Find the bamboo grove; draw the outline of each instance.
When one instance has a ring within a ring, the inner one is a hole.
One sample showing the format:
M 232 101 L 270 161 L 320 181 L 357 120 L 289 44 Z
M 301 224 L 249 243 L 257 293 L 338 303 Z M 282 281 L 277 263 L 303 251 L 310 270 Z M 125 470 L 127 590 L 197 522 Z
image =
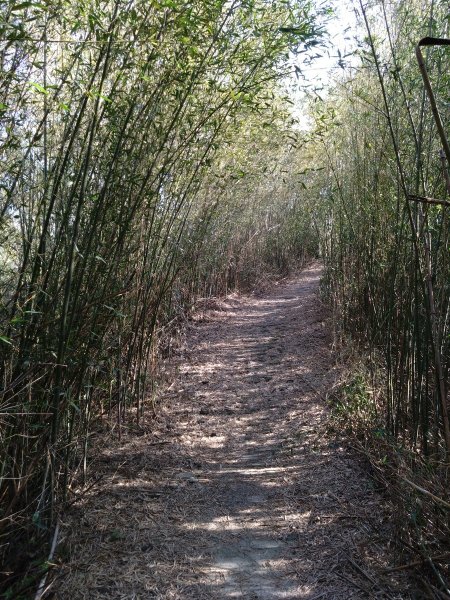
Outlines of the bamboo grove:
M 257 222 L 250 219 L 248 199 L 223 206 L 225 196 L 242 177 L 238 155 L 215 160 L 220 148 L 226 148 L 243 127 L 250 129 L 256 114 L 275 130 L 277 123 L 285 127 L 285 111 L 275 83 L 286 74 L 288 59 L 317 35 L 312 6 L 307 2 L 248 0 L 209 0 L 178 2 L 171 0 L 136 0 L 28 2 L 2 2 L 0 16 L 2 78 L 0 84 L 1 201 L 0 342 L 1 346 L 0 525 L 2 563 L 9 555 L 21 559 L 20 542 L 48 538 L 59 509 L 69 500 L 72 482 L 86 476 L 92 419 L 103 414 L 115 419 L 118 432 L 128 418 L 139 425 L 143 401 L 151 385 L 158 335 L 197 295 L 221 293 L 252 276 L 242 253 L 259 252 L 264 242 L 249 242 L 259 227 L 269 230 L 270 201 L 263 199 Z
M 449 240 L 449 157 L 445 150 L 446 138 L 440 134 L 431 103 L 434 97 L 440 122 L 449 124 L 450 61 L 448 7 L 445 2 L 382 2 L 359 4 L 358 10 L 365 37 L 358 47 L 362 65 L 338 84 L 325 102 L 313 102 L 312 115 L 317 133 L 315 156 L 326 169 L 311 183 L 319 202 L 317 209 L 326 266 L 324 288 L 333 307 L 335 322 L 350 344 L 356 344 L 376 380 L 374 393 L 365 396 L 362 408 L 371 429 L 368 433 L 383 448 L 387 442 L 408 453 L 411 470 L 420 471 L 427 487 L 433 478 L 440 480 L 439 494 L 447 494 L 450 447 L 448 405 L 450 286 Z M 427 95 L 418 60 L 422 54 L 434 96 Z M 439 510 L 433 515 L 439 528 L 446 527 L 446 518 Z M 422 37 L 429 46 L 416 49 Z M 430 521 L 423 520 L 421 525 L 427 527 Z
M 72 487 L 86 479 L 93 424 L 99 416 L 108 417 L 118 433 L 130 422 L 138 427 L 158 364 L 158 344 L 174 321 L 200 297 L 223 294 L 237 287 L 244 289 L 271 272 L 284 273 L 320 252 L 325 263 L 324 292 L 333 309 L 334 323 L 378 375 L 379 388 L 364 407 L 376 436 L 405 448 L 446 481 L 450 448 L 447 393 L 450 358 L 449 166 L 414 51 L 421 38 L 449 39 L 447 5 L 444 0 L 378 0 L 356 4 L 363 33 L 358 50 L 359 64 L 344 74 L 324 99 L 312 94 L 309 106 L 312 128 L 302 132 L 282 88 L 300 54 L 315 47 L 321 33 L 318 17 L 329 9 L 291 0 L 92 0 L 0 3 L 0 164 L 0 558 L 19 557 L 19 544 L 49 538 L 61 507 L 72 500 Z M 450 47 L 430 46 L 421 49 L 442 123 L 449 122 Z

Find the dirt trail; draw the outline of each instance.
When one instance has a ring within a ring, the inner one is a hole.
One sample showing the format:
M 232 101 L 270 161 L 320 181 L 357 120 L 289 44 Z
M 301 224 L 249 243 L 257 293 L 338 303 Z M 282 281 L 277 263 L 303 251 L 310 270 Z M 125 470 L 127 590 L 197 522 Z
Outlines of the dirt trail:
M 359 461 L 339 443 L 326 435 L 327 413 L 324 398 L 334 379 L 329 345 L 318 295 L 320 264 L 314 264 L 293 281 L 283 284 L 261 298 L 231 298 L 188 330 L 187 350 L 176 359 L 178 375 L 173 387 L 169 389 L 151 434 L 139 437 L 130 435 L 113 449 L 106 447 L 97 464 L 104 473 L 103 482 L 84 502 L 74 507 L 65 526 L 66 541 L 62 545 L 72 556 L 60 579 L 56 597 L 67 599 L 211 599 L 244 598 L 250 600 L 294 599 L 409 598 L 399 583 L 382 577 L 383 568 L 391 559 L 387 544 L 389 529 L 384 521 L 381 500 Z

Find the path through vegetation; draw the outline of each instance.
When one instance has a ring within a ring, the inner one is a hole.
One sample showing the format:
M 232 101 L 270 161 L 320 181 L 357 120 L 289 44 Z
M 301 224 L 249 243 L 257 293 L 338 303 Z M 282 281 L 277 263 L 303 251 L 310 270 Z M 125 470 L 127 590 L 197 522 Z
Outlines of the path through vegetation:
M 389 542 L 391 533 L 385 521 L 382 502 L 363 466 L 343 444 L 326 433 L 328 419 L 325 398 L 336 377 L 318 291 L 320 264 L 313 264 L 294 280 L 280 285 L 262 297 L 231 297 L 195 319 L 187 334 L 186 347 L 175 360 L 178 377 L 169 389 L 148 435 L 127 434 L 113 449 L 107 444 L 96 465 L 103 476 L 101 484 L 82 502 L 75 504 L 65 526 L 62 547 L 71 557 L 58 582 L 58 598 L 163 599 L 202 599 L 243 598 L 251 600 L 293 599 L 407 598 L 401 581 L 389 580 L 384 573 L 392 558 Z

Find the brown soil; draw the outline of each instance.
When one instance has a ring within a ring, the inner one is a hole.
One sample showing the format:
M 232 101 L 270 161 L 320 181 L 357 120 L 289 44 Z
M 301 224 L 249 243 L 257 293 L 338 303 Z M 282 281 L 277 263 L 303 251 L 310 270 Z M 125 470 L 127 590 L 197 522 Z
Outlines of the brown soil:
M 169 364 L 177 373 L 146 436 L 129 434 L 112 448 L 106 445 L 95 465 L 104 475 L 102 482 L 67 514 L 60 551 L 70 555 L 57 580 L 56 598 L 68 599 L 221 599 L 242 598 L 250 600 L 384 598 L 409 599 L 403 580 L 388 578 L 386 568 L 392 562 L 391 533 L 382 502 L 363 464 L 339 441 L 327 435 L 326 395 L 337 378 L 318 293 L 320 264 L 313 264 L 294 280 L 276 287 L 262 297 L 230 297 L 196 317 L 186 333 L 185 349 Z

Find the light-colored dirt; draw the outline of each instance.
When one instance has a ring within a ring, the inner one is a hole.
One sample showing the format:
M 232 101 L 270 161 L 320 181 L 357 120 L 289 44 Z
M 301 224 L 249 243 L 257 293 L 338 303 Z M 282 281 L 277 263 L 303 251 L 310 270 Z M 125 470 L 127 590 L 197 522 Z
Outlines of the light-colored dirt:
M 70 550 L 70 558 L 57 581 L 56 597 L 66 599 L 219 599 L 244 598 L 249 600 L 298 599 L 410 598 L 399 581 L 388 580 L 382 572 L 392 558 L 389 548 L 389 531 L 380 499 L 361 463 L 339 442 L 326 434 L 327 414 L 325 398 L 335 379 L 329 341 L 318 296 L 320 265 L 314 263 L 295 280 L 282 284 L 261 298 L 230 298 L 198 318 L 187 331 L 186 348 L 171 364 L 178 372 L 172 387 L 168 389 L 150 434 L 129 436 L 114 448 L 106 446 L 96 465 L 105 474 L 101 484 L 71 511 L 65 524 L 62 551 Z

